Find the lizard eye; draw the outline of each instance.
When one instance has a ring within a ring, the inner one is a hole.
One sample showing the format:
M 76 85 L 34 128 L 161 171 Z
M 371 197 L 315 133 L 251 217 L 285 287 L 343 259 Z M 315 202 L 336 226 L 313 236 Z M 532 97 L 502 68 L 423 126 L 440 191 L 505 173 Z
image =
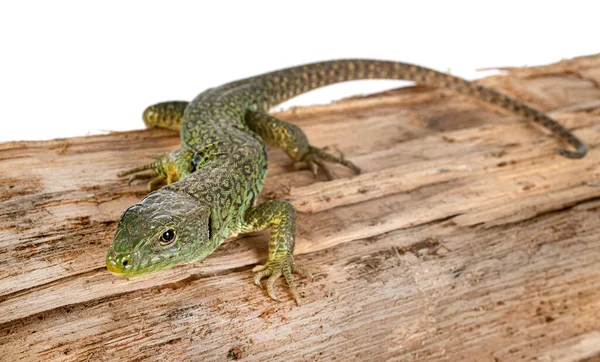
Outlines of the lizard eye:
M 162 234 L 160 238 L 160 244 L 164 246 L 170 244 L 175 238 L 175 232 L 171 229 L 169 229 Z

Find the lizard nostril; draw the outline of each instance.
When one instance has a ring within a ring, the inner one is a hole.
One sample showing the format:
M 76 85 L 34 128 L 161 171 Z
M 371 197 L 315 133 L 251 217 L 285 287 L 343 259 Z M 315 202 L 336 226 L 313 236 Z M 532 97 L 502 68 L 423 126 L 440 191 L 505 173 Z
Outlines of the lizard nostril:
M 128 264 L 128 260 L 126 259 L 125 259 L 122 261 L 122 265 L 125 266 L 129 265 Z

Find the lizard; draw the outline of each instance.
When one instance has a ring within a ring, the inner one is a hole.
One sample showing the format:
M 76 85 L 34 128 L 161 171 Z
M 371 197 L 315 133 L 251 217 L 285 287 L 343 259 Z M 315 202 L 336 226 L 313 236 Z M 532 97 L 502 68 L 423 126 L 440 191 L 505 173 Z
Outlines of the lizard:
M 113 241 L 106 256 L 107 269 L 117 276 L 132 277 L 203 260 L 228 238 L 243 233 L 271 229 L 267 262 L 252 269 L 255 284 L 262 288 L 262 279 L 267 277 L 266 292 L 274 301 L 279 301 L 274 289 L 275 282 L 283 276 L 296 303 L 302 304 L 292 273 L 311 278 L 311 272 L 294 262 L 295 228 L 295 210 L 288 200 L 274 199 L 258 204 L 257 200 L 267 174 L 266 144 L 282 148 L 293 161 L 306 163 L 314 175 L 321 171 L 331 180 L 333 176 L 327 164 L 342 164 L 358 175 L 362 169 L 341 156 L 334 155 L 309 143 L 307 136 L 299 127 L 279 119 L 268 113 L 271 108 L 300 94 L 335 83 L 361 79 L 377 79 L 408 80 L 420 84 L 448 89 L 498 106 L 549 129 L 553 134 L 576 149 L 557 148 L 559 155 L 575 159 L 585 157 L 587 146 L 556 120 L 516 99 L 473 82 L 414 64 L 390 61 L 362 59 L 343 59 L 296 66 L 228 83 L 202 92 L 190 102 L 180 101 L 164 102 L 148 107 L 142 115 L 147 127 L 161 127 L 180 131 L 181 147 L 167 154 L 154 156 L 155 161 L 120 173 L 119 176 L 133 175 L 129 181 L 140 177 L 140 171 L 149 170 L 154 178 L 148 184 L 150 193 L 138 203 L 125 210 L 119 220 Z

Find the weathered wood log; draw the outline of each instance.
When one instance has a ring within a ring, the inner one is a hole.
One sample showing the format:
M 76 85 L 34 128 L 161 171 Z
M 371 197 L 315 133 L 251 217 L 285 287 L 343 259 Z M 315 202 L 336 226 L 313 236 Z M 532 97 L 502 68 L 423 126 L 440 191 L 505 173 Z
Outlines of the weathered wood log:
M 591 147 L 587 158 L 572 161 L 554 154 L 558 142 L 533 125 L 460 95 L 416 86 L 366 97 L 349 98 L 329 105 L 293 109 L 277 115 L 302 127 L 316 146 L 335 145 L 366 172 L 355 177 L 342 168 L 335 168 L 340 178 L 330 182 L 314 179 L 308 170 L 296 170 L 282 151 L 269 149 L 269 176 L 261 198 L 288 197 L 298 209 L 297 262 L 315 271 L 314 281 L 299 280 L 305 305 L 296 307 L 282 282 L 277 284 L 282 303 L 275 303 L 251 282 L 251 268 L 266 258 L 266 233 L 229 240 L 205 261 L 130 280 L 114 278 L 104 267 L 104 258 L 121 211 L 146 195 L 145 185 L 117 178 L 117 172 L 145 162 L 145 155 L 166 152 L 178 146 L 178 134 L 160 129 L 40 142 L 0 143 L 0 360 L 225 360 L 229 358 L 318 360 L 343 359 L 505 360 L 530 359 L 570 361 L 600 358 L 600 155 L 600 55 L 578 58 L 543 67 L 508 70 L 508 75 L 483 79 L 481 83 L 501 90 L 552 114 Z

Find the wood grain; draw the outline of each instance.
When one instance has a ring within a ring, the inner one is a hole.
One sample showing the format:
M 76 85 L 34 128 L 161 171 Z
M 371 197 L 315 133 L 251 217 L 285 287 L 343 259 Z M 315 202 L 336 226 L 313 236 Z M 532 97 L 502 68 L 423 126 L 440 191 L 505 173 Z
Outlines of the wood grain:
M 275 303 L 251 282 L 251 268 L 266 258 L 266 232 L 227 241 L 205 261 L 130 280 L 114 278 L 104 267 L 104 258 L 121 211 L 145 196 L 145 185 L 117 178 L 115 173 L 147 161 L 144 155 L 166 152 L 178 146 L 178 134 L 158 129 L 39 142 L 9 142 L 0 146 L 0 361 L 221 360 L 240 358 L 247 360 L 497 360 L 590 361 L 600 357 L 600 119 L 600 54 L 540 67 L 507 70 L 508 75 L 486 78 L 480 83 L 502 90 L 552 114 L 590 146 L 589 155 L 581 160 L 568 160 L 553 153 L 559 143 L 535 126 L 468 98 L 445 91 L 415 86 L 365 97 L 353 97 L 335 103 L 280 112 L 277 116 L 303 127 L 314 145 L 336 147 L 366 171 L 355 178 L 344 168 L 335 168 L 339 178 L 333 181 L 315 180 L 309 171 L 294 168 L 281 150 L 269 149 L 269 176 L 261 198 L 287 197 L 298 209 L 297 261 L 315 272 L 315 280 L 298 280 L 305 305 L 296 308 L 282 281 L 277 286 L 282 303 Z

